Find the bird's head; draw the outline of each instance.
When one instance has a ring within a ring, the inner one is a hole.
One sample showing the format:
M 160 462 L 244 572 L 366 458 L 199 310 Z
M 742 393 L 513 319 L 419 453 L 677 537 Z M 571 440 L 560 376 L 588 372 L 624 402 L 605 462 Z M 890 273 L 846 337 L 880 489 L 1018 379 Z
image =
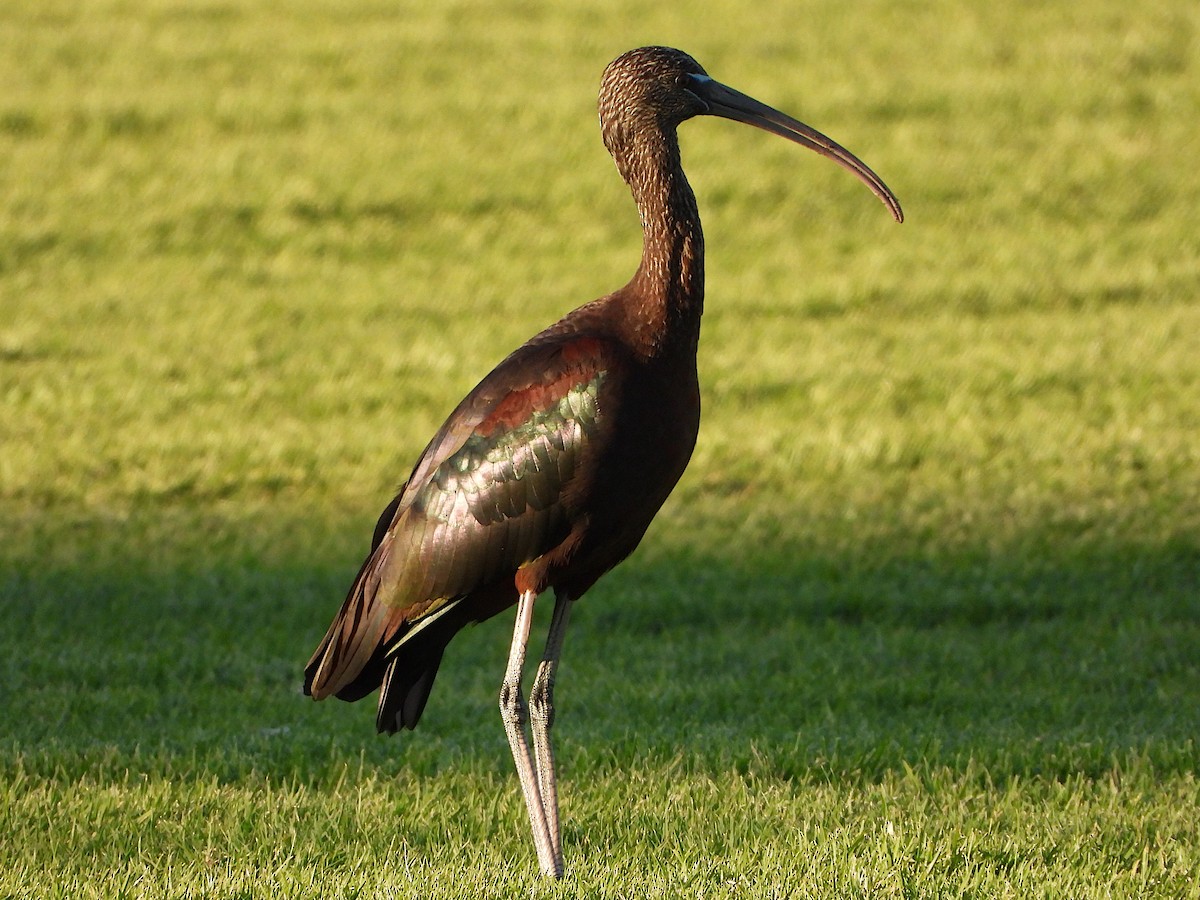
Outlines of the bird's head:
M 707 112 L 707 105 L 694 89 L 697 78 L 707 79 L 707 73 L 694 59 L 684 52 L 666 47 L 650 46 L 628 51 L 609 64 L 602 77 L 598 107 L 602 123 L 624 123 L 633 127 L 654 125 L 660 128 L 672 128 L 689 118 Z
M 698 115 L 713 115 L 749 124 L 798 143 L 828 158 L 855 174 L 889 209 L 898 223 L 904 218 L 897 198 L 870 168 L 844 147 L 816 130 L 711 78 L 690 55 L 672 48 L 653 46 L 627 51 L 608 65 L 602 78 L 598 104 L 604 142 L 621 169 L 636 134 L 672 134 L 680 123 Z

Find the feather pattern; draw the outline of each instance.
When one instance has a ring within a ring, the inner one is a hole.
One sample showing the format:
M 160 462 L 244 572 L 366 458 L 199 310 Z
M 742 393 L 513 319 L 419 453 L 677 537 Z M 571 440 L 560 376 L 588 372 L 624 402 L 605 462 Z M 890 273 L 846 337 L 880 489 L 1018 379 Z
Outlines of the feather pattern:
M 427 447 L 407 482 L 378 521 L 372 549 L 333 624 L 307 666 L 305 690 L 313 696 L 361 696 L 383 682 L 386 702 L 397 670 L 397 652 L 418 635 L 432 629 L 447 640 L 465 621 L 455 611 L 472 593 L 504 581 L 506 593 L 514 592 L 512 574 L 565 542 L 572 529 L 571 510 L 563 495 L 576 479 L 584 458 L 604 436 L 610 418 L 602 412 L 602 397 L 610 380 L 610 348 L 603 338 L 557 334 L 554 339 L 528 345 L 508 358 L 463 400 Z M 472 604 L 468 615 L 482 618 L 510 604 L 506 596 L 497 609 Z M 424 662 L 435 672 L 445 641 Z M 414 687 L 432 671 L 408 676 Z

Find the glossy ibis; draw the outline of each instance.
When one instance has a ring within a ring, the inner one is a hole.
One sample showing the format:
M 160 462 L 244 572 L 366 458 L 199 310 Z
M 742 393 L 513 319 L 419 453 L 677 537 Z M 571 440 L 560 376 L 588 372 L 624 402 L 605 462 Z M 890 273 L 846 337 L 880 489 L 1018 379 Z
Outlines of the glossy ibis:
M 649 47 L 629 51 L 611 63 L 603 75 L 598 104 L 603 139 L 639 210 L 644 231 L 642 260 L 631 281 L 615 292 L 579 307 L 511 353 L 461 401 L 422 453 L 406 483 L 378 519 L 371 548 L 340 611 L 306 668 L 305 692 L 318 699 L 333 695 L 352 702 L 381 687 L 376 726 L 381 733 L 417 726 L 446 647 L 459 629 L 517 605 L 516 624 L 500 695 L 501 714 L 518 772 L 542 872 L 561 877 L 562 863 L 555 769 L 550 739 L 555 675 L 573 602 L 633 551 L 689 462 L 697 435 L 700 411 L 697 349 L 704 290 L 703 239 L 696 201 L 681 166 L 676 126 L 697 115 L 714 115 L 750 124 L 808 147 L 855 173 L 902 222 L 901 206 L 882 180 L 849 151 L 809 127 L 714 80 L 689 56 L 676 49 Z M 530 692 L 529 715 L 534 755 L 525 738 L 527 711 L 521 680 L 535 598 L 552 587 L 556 598 L 547 643 Z

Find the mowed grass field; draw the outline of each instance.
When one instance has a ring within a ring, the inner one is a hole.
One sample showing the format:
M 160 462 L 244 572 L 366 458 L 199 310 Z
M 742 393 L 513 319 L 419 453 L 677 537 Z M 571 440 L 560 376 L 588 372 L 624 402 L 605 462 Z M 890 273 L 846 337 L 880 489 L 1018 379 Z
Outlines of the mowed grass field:
M 1200 7 L 1186 2 L 902 3 L 409 3 L 5 0 L 0 22 L 0 897 L 1200 897 L 1200 254 Z M 637 554 L 592 591 L 574 613 L 558 689 L 566 879 L 541 880 L 496 706 L 512 617 L 478 625 L 452 643 L 420 729 L 391 740 L 373 735 L 373 704 L 313 703 L 300 695 L 301 670 L 360 563 L 376 517 L 448 410 L 506 352 L 568 309 L 623 284 L 641 251 L 636 213 L 599 140 L 593 103 L 602 67 L 622 50 L 649 42 L 682 46 L 722 80 L 821 129 L 862 156 L 900 196 L 909 220 L 900 227 L 857 181 L 811 152 L 728 121 L 700 119 L 680 131 L 707 230 L 709 293 L 700 353 L 705 419 L 693 464 Z

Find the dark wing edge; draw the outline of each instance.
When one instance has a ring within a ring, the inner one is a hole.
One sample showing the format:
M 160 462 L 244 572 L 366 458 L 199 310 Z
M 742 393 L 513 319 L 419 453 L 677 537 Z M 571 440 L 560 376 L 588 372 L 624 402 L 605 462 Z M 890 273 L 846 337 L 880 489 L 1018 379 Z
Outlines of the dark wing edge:
M 389 608 L 386 604 L 373 602 L 379 578 L 373 576 L 380 562 L 380 548 L 386 536 L 386 526 L 382 530 L 377 526 L 375 542 L 371 553 L 361 567 L 338 613 L 305 668 L 304 694 L 319 700 L 332 695 L 348 701 L 358 700 L 378 687 L 384 668 L 382 659 L 372 666 L 371 658 L 389 630 L 394 632 L 399 626 L 395 613 L 404 611 Z M 393 511 L 398 501 L 393 500 L 379 521 Z

